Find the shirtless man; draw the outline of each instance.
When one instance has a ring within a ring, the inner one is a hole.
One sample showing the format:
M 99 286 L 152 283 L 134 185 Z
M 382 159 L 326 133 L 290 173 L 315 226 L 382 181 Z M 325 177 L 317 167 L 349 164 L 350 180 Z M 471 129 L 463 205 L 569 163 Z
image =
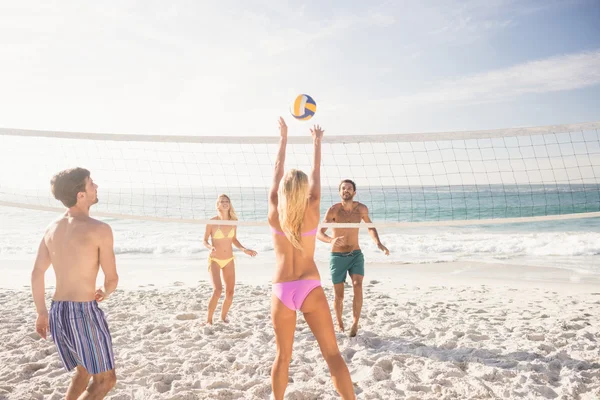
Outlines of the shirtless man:
M 344 286 L 347 273 L 351 277 L 354 292 L 353 305 L 353 323 L 349 336 L 353 338 L 357 334 L 363 299 L 362 284 L 364 276 L 364 257 L 360 248 L 358 234 L 359 228 L 332 228 L 333 236 L 329 236 L 325 233 L 328 228 L 321 228 L 318 234 L 318 239 L 332 245 L 332 251 L 330 261 L 330 269 L 335 292 L 334 307 L 339 330 L 344 331 L 342 316 L 344 293 Z M 342 201 L 330 207 L 324 219 L 324 223 L 361 223 L 359 222 L 371 223 L 366 205 L 353 201 L 356 191 L 356 185 L 352 180 L 346 179 L 339 184 L 339 193 Z M 389 250 L 381 243 L 376 228 L 369 228 L 368 231 L 380 250 L 389 256 Z
M 116 289 L 118 281 L 113 244 L 113 235 L 110 226 L 89 216 L 89 208 L 98 201 L 97 186 L 90 177 L 90 172 L 82 168 L 75 168 L 60 172 L 51 179 L 52 194 L 68 208 L 64 215 L 49 225 L 40 243 L 31 278 L 33 297 L 37 312 L 36 331 L 45 339 L 49 330 L 58 350 L 59 357 L 67 371 L 77 368 L 66 394 L 66 399 L 103 399 L 116 383 L 111 336 L 102 310 L 98 307 L 98 303 L 104 300 Z M 56 287 L 49 313 L 46 307 L 44 274 L 52 263 L 56 277 Z M 105 276 L 104 286 L 96 289 L 96 280 L 100 265 Z M 91 377 L 93 382 L 88 386 Z

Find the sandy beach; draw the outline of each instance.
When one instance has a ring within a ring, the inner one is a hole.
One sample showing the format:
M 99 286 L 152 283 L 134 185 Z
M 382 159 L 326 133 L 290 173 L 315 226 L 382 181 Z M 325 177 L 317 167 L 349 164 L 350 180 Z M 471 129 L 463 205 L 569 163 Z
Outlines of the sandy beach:
M 458 263 L 454 265 L 372 265 L 365 281 L 365 298 L 359 335 L 353 339 L 342 333 L 337 334 L 340 349 L 348 364 L 359 399 L 600 399 L 600 281 L 596 275 L 578 275 L 572 271 L 549 268 L 473 263 Z M 274 337 L 269 319 L 270 289 L 268 283 L 254 282 L 242 274 L 242 282 L 238 284 L 229 324 L 202 325 L 211 289 L 207 282 L 172 281 L 157 288 L 153 282 L 135 287 L 126 284 L 103 304 L 112 332 L 117 364 L 118 385 L 107 397 L 114 400 L 141 399 L 270 399 L 270 369 L 275 353 Z M 33 329 L 36 316 L 28 287 L 3 289 L 0 293 L 0 399 L 62 399 L 71 376 L 63 370 L 52 341 L 40 339 Z M 287 399 L 333 399 L 337 398 L 315 340 L 303 319 L 299 315 Z M 347 326 L 351 321 L 351 289 L 348 285 L 344 313 Z M 332 300 L 331 285 L 324 279 L 326 294 Z M 120 268 L 127 271 L 126 262 Z

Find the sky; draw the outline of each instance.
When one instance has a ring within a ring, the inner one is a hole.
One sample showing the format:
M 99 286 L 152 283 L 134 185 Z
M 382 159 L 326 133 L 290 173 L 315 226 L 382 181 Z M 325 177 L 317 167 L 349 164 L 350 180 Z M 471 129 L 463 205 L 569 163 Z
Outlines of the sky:
M 198 135 L 277 135 L 277 116 L 286 115 L 292 135 L 306 134 L 312 122 L 323 125 L 327 135 L 396 133 L 471 130 L 574 123 L 600 120 L 600 0 L 485 0 L 382 1 L 356 2 L 340 1 L 314 2 L 252 0 L 196 1 L 14 1 L 0 0 L 0 127 L 87 132 Z M 293 122 L 288 109 L 296 94 L 308 93 L 317 101 L 317 113 L 311 122 Z

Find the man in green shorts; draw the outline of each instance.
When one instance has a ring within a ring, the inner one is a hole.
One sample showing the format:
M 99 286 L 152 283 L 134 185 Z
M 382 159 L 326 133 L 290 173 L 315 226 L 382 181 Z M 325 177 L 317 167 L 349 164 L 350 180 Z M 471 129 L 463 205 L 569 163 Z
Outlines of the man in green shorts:
M 318 239 L 332 245 L 332 251 L 330 261 L 330 268 L 335 294 L 334 306 L 339 330 L 344 332 L 344 324 L 342 320 L 342 316 L 344 293 L 344 286 L 347 273 L 351 278 L 354 290 L 353 309 L 353 323 L 350 333 L 350 337 L 356 337 L 363 299 L 362 286 L 364 275 L 364 257 L 360 248 L 358 236 L 359 228 L 333 228 L 332 236 L 326 235 L 327 228 L 321 228 L 318 234 Z M 371 223 L 366 205 L 353 201 L 356 191 L 356 184 L 347 178 L 339 184 L 339 193 L 342 201 L 330 207 L 324 219 L 325 223 L 358 223 L 362 222 Z M 368 231 L 380 250 L 389 256 L 389 250 L 381 243 L 376 228 L 369 228 Z

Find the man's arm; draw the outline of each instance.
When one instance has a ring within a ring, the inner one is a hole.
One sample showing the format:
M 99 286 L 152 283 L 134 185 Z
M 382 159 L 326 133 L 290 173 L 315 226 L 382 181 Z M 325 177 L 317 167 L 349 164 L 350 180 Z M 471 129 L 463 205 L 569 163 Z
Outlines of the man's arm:
M 48 313 L 45 300 L 45 273 L 51 264 L 51 261 L 49 251 L 45 242 L 45 238 L 42 238 L 38 250 L 31 277 L 32 294 L 38 316 L 36 323 L 36 332 L 45 339 L 46 337 L 48 326 Z
M 103 224 L 101 227 L 99 251 L 99 262 L 105 276 L 104 287 L 100 289 L 96 292 L 96 300 L 101 301 L 110 295 L 116 289 L 119 279 L 116 268 L 116 261 L 114 251 L 114 242 L 112 230 L 108 224 Z
M 339 236 L 335 237 L 327 235 L 325 232 L 329 228 L 325 227 L 318 230 L 317 237 L 320 240 L 333 246 L 337 245 L 338 246 L 342 246 L 344 243 L 344 236 Z M 323 221 L 325 223 L 335 222 L 334 219 L 335 212 L 334 210 L 334 206 L 329 208 Z
M 370 235 L 380 250 L 384 252 L 387 255 L 389 255 L 389 251 L 381 242 L 376 228 L 372 227 L 367 229 Z M 362 220 L 366 223 L 372 223 L 372 222 L 368 214 L 368 208 L 366 205 L 362 205 L 360 209 L 361 215 Z
M 323 242 L 327 243 L 331 243 L 331 242 L 333 238 L 326 234 L 325 232 L 326 232 L 328 228 L 326 227 L 322 227 L 324 228 L 319 229 L 317 235 L 317 239 L 318 239 Z M 328 209 L 328 210 L 323 221 L 323 223 L 329 223 L 333 221 L 333 211 L 332 213 L 333 206 Z

